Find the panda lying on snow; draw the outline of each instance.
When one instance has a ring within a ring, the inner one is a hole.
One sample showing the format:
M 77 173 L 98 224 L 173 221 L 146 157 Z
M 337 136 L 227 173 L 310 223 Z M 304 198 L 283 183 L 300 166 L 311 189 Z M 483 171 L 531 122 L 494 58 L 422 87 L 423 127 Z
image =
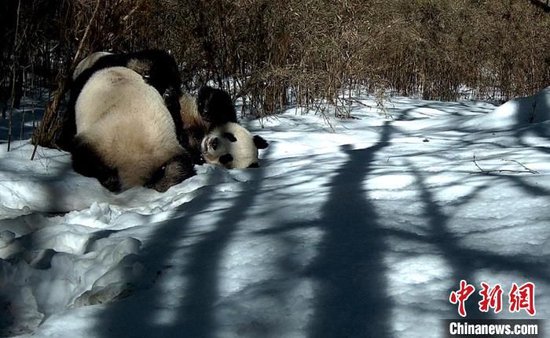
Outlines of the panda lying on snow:
M 208 87 L 202 87 L 196 99 L 190 95 L 185 94 L 180 98 L 181 112 L 181 118 L 183 123 L 184 133 L 188 137 L 187 144 L 195 163 L 208 163 L 221 165 L 229 169 L 236 168 L 242 168 L 259 167 L 258 150 L 267 148 L 268 144 L 262 137 L 252 134 L 237 123 L 237 115 L 229 94 L 224 91 Z
M 97 178 L 103 186 L 116 193 L 134 186 L 144 186 L 161 192 L 195 174 L 193 166 L 204 162 L 222 165 L 227 168 L 258 167 L 258 150 L 269 146 L 263 138 L 253 135 L 237 123 L 236 113 L 229 95 L 223 91 L 209 87 L 202 88 L 196 99 L 188 95 L 181 95 L 178 74 L 175 78 L 172 67 L 166 67 L 166 55 L 176 65 L 172 57 L 161 51 L 127 54 L 92 54 L 78 65 L 73 76 L 74 80 L 62 138 L 70 141 L 65 148 L 71 152 L 73 168 L 83 175 Z M 162 57 L 150 57 L 156 53 Z

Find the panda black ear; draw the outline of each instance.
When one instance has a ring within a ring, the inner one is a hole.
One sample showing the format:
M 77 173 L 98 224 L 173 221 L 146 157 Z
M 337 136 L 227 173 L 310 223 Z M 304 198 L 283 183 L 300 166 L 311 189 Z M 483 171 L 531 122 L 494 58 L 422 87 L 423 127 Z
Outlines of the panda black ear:
M 260 149 L 264 149 L 268 147 L 268 142 L 260 136 L 256 135 L 253 138 L 254 143 L 257 148 Z

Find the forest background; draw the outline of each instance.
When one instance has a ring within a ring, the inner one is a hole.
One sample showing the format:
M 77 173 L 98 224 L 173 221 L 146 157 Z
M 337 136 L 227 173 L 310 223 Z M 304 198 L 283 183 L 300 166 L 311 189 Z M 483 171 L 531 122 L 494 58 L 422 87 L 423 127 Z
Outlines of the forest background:
M 18 108 L 22 96 L 47 95 L 43 119 L 33 138 L 36 143 L 50 147 L 62 120 L 64 97 L 71 83 L 69 75 L 82 58 L 95 51 L 125 52 L 158 47 L 172 53 L 179 64 L 185 90 L 192 91 L 206 83 L 227 89 L 235 100 L 242 99 L 244 114 L 262 118 L 293 105 L 316 108 L 319 102 L 333 104 L 337 115 L 346 118 L 352 92 L 365 91 L 383 99 L 388 93 L 439 100 L 477 99 L 503 102 L 514 97 L 533 94 L 550 85 L 550 14 L 547 0 L 358 0 L 116 0 L 3 0 L 0 4 L 0 103 L 3 119 L 9 119 L 10 108 Z

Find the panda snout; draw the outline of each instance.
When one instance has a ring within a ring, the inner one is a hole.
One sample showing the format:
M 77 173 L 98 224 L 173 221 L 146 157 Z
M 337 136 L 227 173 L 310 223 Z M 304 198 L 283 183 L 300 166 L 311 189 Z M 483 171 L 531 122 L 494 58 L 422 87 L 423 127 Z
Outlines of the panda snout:
M 215 151 L 221 146 L 221 140 L 216 136 L 207 136 L 202 140 L 201 145 L 201 151 L 203 154 L 216 152 Z
M 215 137 L 213 137 L 210 139 L 209 146 L 210 148 L 215 151 L 218 148 L 219 144 L 219 138 Z

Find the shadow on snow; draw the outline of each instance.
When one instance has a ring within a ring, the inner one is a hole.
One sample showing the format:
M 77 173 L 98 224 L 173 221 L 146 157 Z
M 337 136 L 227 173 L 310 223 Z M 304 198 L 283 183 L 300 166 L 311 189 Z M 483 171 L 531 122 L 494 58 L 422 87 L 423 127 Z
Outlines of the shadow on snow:
M 220 264 L 224 250 L 245 216 L 248 207 L 253 203 L 263 175 L 263 168 L 254 169 L 255 175 L 240 196 L 236 197 L 232 206 L 222 212 L 214 229 L 201 235 L 200 239 L 187 250 L 182 250 L 179 244 L 182 238 L 193 235 L 188 233 L 194 215 L 207 210 L 215 194 L 214 187 L 209 186 L 202 189 L 201 193 L 191 201 L 180 207 L 186 211 L 186 216 L 168 221 L 160 225 L 143 249 L 140 255 L 145 263 L 148 273 L 142 278 L 149 283 L 149 296 L 137 295 L 142 298 L 137 307 L 135 302 L 124 300 L 112 303 L 103 311 L 98 319 L 96 328 L 102 337 L 180 337 L 206 338 L 213 337 L 217 328 L 214 313 L 215 304 L 219 297 L 219 279 Z M 188 281 L 173 297 L 181 302 L 169 311 L 175 311 L 175 316 L 166 324 L 155 323 L 153 319 L 162 306 L 159 296 L 158 282 L 167 270 L 174 268 L 170 262 L 183 254 L 187 256 L 180 259 L 187 262 L 181 272 L 181 277 Z

